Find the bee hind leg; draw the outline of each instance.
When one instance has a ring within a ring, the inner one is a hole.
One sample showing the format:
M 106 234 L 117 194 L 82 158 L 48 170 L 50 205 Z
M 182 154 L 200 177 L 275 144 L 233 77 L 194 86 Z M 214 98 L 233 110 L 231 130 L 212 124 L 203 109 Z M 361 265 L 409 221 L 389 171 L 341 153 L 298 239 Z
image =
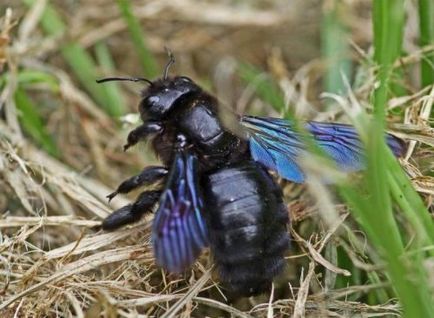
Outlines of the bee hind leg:
M 152 191 L 145 191 L 140 194 L 137 199 L 135 203 L 127 205 L 115 211 L 102 221 L 102 229 L 110 231 L 118 228 L 125 225 L 136 222 L 146 213 L 151 211 L 152 207 L 156 204 L 161 194 L 161 191 L 154 190 Z

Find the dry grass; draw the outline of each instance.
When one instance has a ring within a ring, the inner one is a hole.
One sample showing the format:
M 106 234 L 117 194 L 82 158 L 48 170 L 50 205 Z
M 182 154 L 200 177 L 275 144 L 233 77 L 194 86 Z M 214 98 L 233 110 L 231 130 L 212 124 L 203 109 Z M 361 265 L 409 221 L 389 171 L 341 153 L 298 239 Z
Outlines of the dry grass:
M 106 41 L 116 62 L 116 73 L 137 75 L 137 57 L 115 2 L 106 0 L 89 2 L 54 1 L 56 8 L 64 14 L 68 32 L 59 38 L 44 35 L 37 27 L 46 1 L 39 1 L 32 11 L 18 1 L 8 1 L 0 6 L 0 72 L 8 78 L 0 87 L 0 307 L 1 317 L 174 317 L 204 316 L 251 317 L 359 317 L 400 316 L 400 307 L 396 300 L 384 297 L 387 285 L 378 256 L 358 229 L 345 206 L 337 204 L 334 193 L 313 178 L 306 187 L 282 183 L 292 218 L 293 248 L 288 256 L 288 270 L 276 284 L 272 294 L 230 302 L 220 288 L 207 253 L 185 275 L 178 277 L 166 274 L 155 266 L 150 243 L 151 214 L 138 224 L 112 233 L 105 233 L 95 228 L 112 210 L 124 205 L 134 197 L 118 197 L 109 205 L 105 197 L 118 183 L 155 159 L 144 146 L 125 154 L 121 150 L 129 125 L 121 129 L 118 118 L 110 118 L 78 83 L 59 54 L 60 45 L 72 38 L 89 50 L 99 41 Z M 336 106 L 324 111 L 320 97 L 321 87 L 319 80 L 325 68 L 319 54 L 318 37 L 320 8 L 316 1 L 292 1 L 289 7 L 285 1 L 183 1 L 134 1 L 135 13 L 147 31 L 149 47 L 162 64 L 165 59 L 164 46 L 169 46 L 177 54 L 176 72 L 189 75 L 212 87 L 226 104 L 235 106 L 238 111 L 271 111 L 269 107 L 253 97 L 252 89 L 234 81 L 233 58 L 267 67 L 279 83 L 298 115 L 319 120 L 341 119 L 343 114 L 354 115 L 358 108 L 369 109 L 369 96 L 373 89 L 372 70 L 362 85 L 346 98 L 332 94 L 324 95 L 334 100 Z M 416 85 L 408 87 L 410 94 L 390 100 L 388 108 L 406 113 L 394 116 L 392 128 L 400 137 L 412 139 L 402 163 L 431 211 L 434 192 L 433 163 L 434 132 L 430 125 L 434 87 L 419 91 Z M 52 156 L 38 146 L 28 133 L 24 133 L 15 95 L 23 68 L 49 73 L 59 85 L 53 90 L 48 82 L 27 83 L 25 87 L 35 105 L 46 105 L 39 109 L 47 131 L 52 135 L 60 153 L 58 157 Z M 365 56 L 371 39 L 367 27 L 369 20 L 363 13 L 370 1 L 350 1 L 347 5 L 349 26 L 354 40 L 354 59 Z M 421 51 L 412 46 L 414 37 L 411 18 L 404 43 L 411 54 L 400 62 L 407 67 L 411 86 L 415 64 L 421 60 Z M 137 89 L 125 86 L 126 106 L 133 113 L 138 101 Z M 359 284 L 355 280 L 335 289 L 337 278 L 360 275 Z M 337 250 L 346 255 L 348 268 L 338 267 Z M 315 170 L 315 164 L 307 163 L 307 169 Z M 369 297 L 382 293 L 375 302 Z

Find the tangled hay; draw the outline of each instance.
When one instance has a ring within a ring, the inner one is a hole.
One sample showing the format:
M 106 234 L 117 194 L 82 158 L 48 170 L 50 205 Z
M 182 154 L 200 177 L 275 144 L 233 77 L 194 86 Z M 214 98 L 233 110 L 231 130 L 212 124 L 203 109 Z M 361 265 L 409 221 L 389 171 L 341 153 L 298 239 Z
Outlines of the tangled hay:
M 98 229 L 100 222 L 114 210 L 128 203 L 133 197 L 118 196 L 110 205 L 105 198 L 118 183 L 155 159 L 144 146 L 126 154 L 120 151 L 129 127 L 119 128 L 119 120 L 108 115 L 77 82 L 70 69 L 59 56 L 62 44 L 72 39 L 88 50 L 101 41 L 108 41 L 119 72 L 135 74 L 137 58 L 129 38 L 125 37 L 127 26 L 112 1 L 100 0 L 89 2 L 54 2 L 55 8 L 64 14 L 68 30 L 61 37 L 45 36 L 37 27 L 47 1 L 23 1 L 36 4 L 31 8 L 15 1 L 5 1 L 9 6 L 0 22 L 0 67 L 3 77 L 0 87 L 0 281 L 0 317 L 191 317 L 287 317 L 361 317 L 400 316 L 400 307 L 395 299 L 372 305 L 367 296 L 388 287 L 376 254 L 349 214 L 347 207 L 336 203 L 331 190 L 314 182 L 302 187 L 282 182 L 292 219 L 293 248 L 288 256 L 288 269 L 276 284 L 271 294 L 232 301 L 227 299 L 214 274 L 208 252 L 183 276 L 169 275 L 155 266 L 150 241 L 150 226 L 153 216 L 148 214 L 141 222 L 118 231 L 107 233 Z M 255 1 L 253 6 L 242 1 L 237 7 L 232 1 L 134 1 L 134 12 L 149 32 L 148 44 L 154 54 L 164 59 L 163 47 L 168 44 L 178 56 L 177 72 L 203 78 L 212 71 L 216 90 L 225 103 L 235 105 L 238 111 L 267 108 L 252 95 L 251 89 L 237 83 L 229 88 L 226 79 L 235 75 L 226 71 L 233 61 L 224 56 L 242 57 L 251 63 L 266 62 L 271 74 L 277 78 L 289 102 L 300 115 L 321 120 L 341 118 L 344 109 L 369 108 L 369 96 L 374 86 L 372 72 L 368 74 L 364 84 L 347 97 L 324 95 L 342 106 L 318 112 L 319 74 L 324 67 L 318 57 L 318 46 L 315 40 L 303 42 L 306 37 L 315 39 L 319 24 L 308 18 L 319 15 L 315 1 L 294 1 L 289 9 L 280 1 Z M 412 139 L 402 163 L 431 211 L 434 180 L 428 173 L 432 168 L 432 148 L 415 146 L 417 142 L 433 146 L 433 130 L 428 123 L 434 98 L 434 88 L 427 88 L 389 101 L 389 110 L 405 110 L 404 121 L 390 126 L 398 136 Z M 32 116 L 17 107 L 17 93 L 25 84 L 34 105 L 47 105 L 40 109 L 46 130 L 53 135 L 59 154 L 51 155 L 25 129 L 22 116 Z M 365 31 L 370 19 L 360 14 L 351 24 L 356 54 L 367 54 L 365 48 L 371 40 Z M 50 80 L 34 82 L 25 79 L 25 69 L 48 74 L 57 82 L 53 90 Z M 363 276 L 359 284 L 351 283 L 338 289 L 334 287 L 338 277 Z M 129 112 L 134 112 L 139 96 L 132 90 L 124 102 Z M 415 50 L 401 63 L 410 67 L 421 59 L 422 51 Z M 348 269 L 337 266 L 337 248 L 347 255 Z M 350 8 L 349 16 L 368 5 L 366 1 L 359 1 Z M 301 32 L 288 33 L 287 26 L 293 26 Z M 258 43 L 281 48 L 276 52 Z M 377 284 L 365 277 L 376 276 Z M 410 46 L 411 29 L 406 37 Z

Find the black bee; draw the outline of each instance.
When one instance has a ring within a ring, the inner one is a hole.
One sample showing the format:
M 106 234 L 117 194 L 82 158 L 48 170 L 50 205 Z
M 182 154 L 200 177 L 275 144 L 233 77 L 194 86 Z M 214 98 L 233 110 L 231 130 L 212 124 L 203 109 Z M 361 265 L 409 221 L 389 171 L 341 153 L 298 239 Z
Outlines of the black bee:
M 270 288 L 273 279 L 285 266 L 284 255 L 289 246 L 290 239 L 287 231 L 288 215 L 282 196 L 282 191 L 267 170 L 275 171 L 284 179 L 300 183 L 306 178 L 297 162 L 297 157 L 306 149 L 290 121 L 275 118 L 244 116 L 236 117 L 244 134 L 235 134 L 221 123 L 219 114 L 221 110 L 216 99 L 185 76 L 168 77 L 168 69 L 175 59 L 171 58 L 161 79 L 153 81 L 142 78 L 105 78 L 97 82 L 119 80 L 144 81 L 150 85 L 143 90 L 139 110 L 143 123 L 129 133 L 125 150 L 142 140 L 151 138 L 153 149 L 163 162 L 163 166 L 146 167 L 139 175 L 131 177 L 120 184 L 116 191 L 108 196 L 109 201 L 119 193 L 126 193 L 140 186 L 151 185 L 160 181 L 165 181 L 164 190 L 143 191 L 133 203 L 115 211 L 103 221 L 102 226 L 104 230 L 113 230 L 121 226 L 137 221 L 158 203 L 158 208 L 153 223 L 152 241 L 157 264 L 172 273 L 179 273 L 191 266 L 204 248 L 209 245 L 222 282 L 235 294 L 245 296 L 261 293 Z M 306 127 L 321 148 L 345 171 L 355 171 L 363 168 L 363 156 L 362 145 L 354 128 L 345 124 L 309 122 Z M 403 152 L 402 141 L 388 134 L 387 141 L 394 154 L 399 155 Z

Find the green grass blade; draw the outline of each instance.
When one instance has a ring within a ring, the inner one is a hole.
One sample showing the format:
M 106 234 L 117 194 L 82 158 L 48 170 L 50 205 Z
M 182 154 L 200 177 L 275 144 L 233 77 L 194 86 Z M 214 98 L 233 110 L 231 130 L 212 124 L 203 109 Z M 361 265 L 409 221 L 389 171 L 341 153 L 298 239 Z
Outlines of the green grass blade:
M 114 117 L 118 117 L 126 112 L 125 104 L 125 100 L 119 89 L 119 84 L 116 82 L 108 82 L 101 86 L 105 92 L 106 96 L 113 102 L 106 105 L 108 113 Z M 113 60 L 109 50 L 106 44 L 102 42 L 98 42 L 95 47 L 95 51 L 96 57 L 98 62 L 105 74 L 109 75 L 115 73 L 115 68 Z
M 108 106 L 111 102 L 109 98 L 106 95 L 102 86 L 97 84 L 95 81 L 95 77 L 97 72 L 94 62 L 91 57 L 82 47 L 75 43 L 66 43 L 61 49 L 62 54 L 65 59 L 69 65 L 72 71 L 86 89 L 95 100 L 100 104 L 102 108 L 107 109 L 112 108 Z
M 434 44 L 434 0 L 419 0 L 419 18 L 420 40 L 420 46 L 422 47 Z M 424 56 L 421 62 L 421 79 L 422 87 L 434 84 L 434 56 L 432 51 L 429 55 Z
M 27 84 L 40 83 L 48 86 L 52 91 L 57 92 L 59 89 L 58 81 L 55 77 L 48 73 L 30 69 L 21 69 L 17 75 L 17 80 L 19 84 Z M 0 76 L 0 87 L 2 87 L 8 79 L 8 75 L 6 73 L 2 76 Z
M 140 58 L 145 77 L 153 78 L 159 75 L 158 66 L 156 62 L 145 41 L 146 38 L 144 33 L 139 22 L 132 12 L 131 5 L 130 1 L 124 0 L 117 0 L 117 3 L 123 17 L 128 27 L 132 41 L 139 57 Z
M 375 117 L 369 127 L 372 134 L 368 139 L 367 148 L 368 155 L 367 160 L 366 179 L 367 189 L 369 189 L 369 209 L 364 213 L 369 213 L 370 225 L 375 233 L 382 238 L 378 246 L 388 253 L 396 255 L 400 255 L 403 251 L 403 242 L 396 222 L 393 215 L 392 206 L 390 195 L 389 186 L 387 179 L 387 173 L 388 167 L 385 158 L 389 150 L 386 148 L 384 140 L 384 133 L 382 125 Z M 379 218 L 378 213 L 381 213 L 381 223 L 373 221 Z M 388 233 L 388 236 L 381 235 L 386 228 Z
M 374 59 L 379 68 L 378 79 L 381 84 L 379 88 L 374 91 L 374 107 L 376 118 L 382 123 L 384 123 L 384 106 L 387 100 L 387 94 L 390 87 L 390 81 L 392 69 L 392 63 L 399 57 L 401 53 L 404 19 L 404 10 L 401 10 L 402 0 L 374 0 L 373 13 L 374 18 L 373 22 L 374 34 Z M 400 70 L 396 70 L 395 75 L 399 79 Z M 402 91 L 397 84 L 395 86 L 398 92 Z
M 401 178 L 403 172 L 392 163 L 397 161 L 391 155 L 385 144 L 384 133 L 385 107 L 388 97 L 392 64 L 400 56 L 404 18 L 404 5 L 402 0 L 375 0 L 374 5 L 374 39 L 375 48 L 374 59 L 378 66 L 378 72 L 377 77 L 379 85 L 374 92 L 373 100 L 374 106 L 374 117 L 369 127 L 369 132 L 367 144 L 367 166 L 365 183 L 370 195 L 366 199 L 367 203 L 362 204 L 356 193 L 352 197 L 347 195 L 347 199 L 353 202 L 353 207 L 361 222 L 374 244 L 386 261 L 388 273 L 407 317 L 434 317 L 434 312 L 429 289 L 426 282 L 426 274 L 423 269 L 421 253 L 415 253 L 415 257 L 410 261 L 404 261 L 404 240 L 393 214 L 390 193 L 399 194 L 399 185 L 390 182 L 390 174 L 395 178 Z M 413 220 L 418 229 L 422 229 L 421 223 Z M 427 241 L 430 236 L 426 234 L 422 236 Z M 401 202 L 400 206 L 405 207 L 405 203 Z
M 347 78 L 351 78 L 351 66 L 349 42 L 347 29 L 343 23 L 343 18 L 345 15 L 344 9 L 345 4 L 340 1 L 335 0 L 333 1 L 329 1 L 324 7 L 321 30 L 322 48 L 322 55 L 326 62 L 326 72 L 324 80 L 324 87 L 327 92 L 342 94 L 346 91 L 342 76 L 343 75 Z
M 425 206 L 421 198 L 414 189 L 409 179 L 402 171 L 401 167 L 395 159 L 392 154 L 388 153 L 387 160 L 389 168 L 388 177 L 391 188 L 391 192 L 395 202 L 399 205 L 409 221 L 413 226 L 415 233 L 418 233 L 418 239 L 422 240 L 424 246 L 434 245 L 434 223 L 430 213 Z
M 38 144 L 50 154 L 54 156 L 58 156 L 59 152 L 57 147 L 52 138 L 45 128 L 45 125 L 42 119 L 37 110 L 36 106 L 27 95 L 23 89 L 18 88 L 15 93 L 14 97 L 17 108 L 20 112 L 19 120 L 25 132 Z
M 114 109 L 117 107 L 116 102 L 110 99 L 103 87 L 95 82 L 95 78 L 98 73 L 94 62 L 88 52 L 76 42 L 70 41 L 61 46 L 61 51 L 62 55 L 68 64 L 72 71 L 92 97 L 105 109 Z M 66 28 L 62 20 L 53 7 L 49 4 L 47 4 L 41 19 L 41 25 L 46 33 L 51 36 L 58 36 L 64 32 L 65 32 Z M 37 1 L 34 0 L 22 0 L 26 5 L 31 6 Z

